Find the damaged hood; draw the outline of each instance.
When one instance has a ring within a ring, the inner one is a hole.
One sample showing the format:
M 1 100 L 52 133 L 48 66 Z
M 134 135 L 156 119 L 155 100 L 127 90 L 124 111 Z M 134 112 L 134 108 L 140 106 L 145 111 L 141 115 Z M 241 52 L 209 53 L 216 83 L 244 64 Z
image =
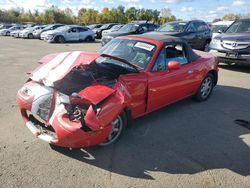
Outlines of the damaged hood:
M 78 51 L 74 51 L 72 52 L 66 52 L 54 54 L 51 54 L 42 58 L 39 62 L 41 65 L 36 69 L 32 72 L 30 73 L 30 77 L 33 81 L 40 82 L 47 86 L 53 87 L 55 82 L 59 80 L 60 80 L 71 71 L 74 67 L 85 64 L 89 64 L 94 60 L 102 54 L 96 53 L 84 52 Z

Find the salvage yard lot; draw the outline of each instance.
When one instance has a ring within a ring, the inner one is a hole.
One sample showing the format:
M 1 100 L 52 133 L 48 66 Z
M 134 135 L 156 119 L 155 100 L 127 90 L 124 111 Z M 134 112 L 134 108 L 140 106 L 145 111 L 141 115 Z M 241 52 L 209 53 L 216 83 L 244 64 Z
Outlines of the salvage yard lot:
M 72 150 L 52 147 L 46 143 L 35 138 L 25 126 L 18 111 L 15 99 L 16 92 L 23 84 L 27 78 L 24 74 L 36 67 L 39 59 L 50 53 L 76 50 L 89 51 L 95 51 L 101 46 L 99 42 L 89 43 L 50 44 L 37 40 L 26 40 L 0 37 L 0 83 L 1 87 L 0 98 L 0 187 L 127 187 L 250 187 L 250 130 L 233 123 L 235 119 L 244 119 L 250 121 L 250 67 L 231 67 L 224 65 L 220 66 L 218 85 L 208 101 L 201 103 L 197 103 L 190 99 L 185 100 L 152 113 L 144 117 L 134 121 L 133 126 L 127 130 L 119 142 L 109 147 L 95 147 L 84 149 L 76 149 Z

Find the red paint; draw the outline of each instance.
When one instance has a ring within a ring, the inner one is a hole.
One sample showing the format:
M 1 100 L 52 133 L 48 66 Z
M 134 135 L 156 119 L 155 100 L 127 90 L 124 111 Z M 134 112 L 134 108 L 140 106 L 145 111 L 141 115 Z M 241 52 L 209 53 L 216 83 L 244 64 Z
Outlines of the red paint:
M 85 99 L 89 100 L 92 104 L 96 105 L 97 104 L 115 92 L 115 90 L 106 86 L 102 85 L 91 85 L 78 93 L 78 96 L 84 99 Z
M 81 125 L 80 120 L 70 121 L 64 108 L 56 114 L 52 124 L 56 134 L 52 143 L 60 146 L 69 147 L 85 147 L 102 143 L 111 131 L 111 122 L 127 107 L 131 112 L 132 118 L 137 118 L 162 107 L 180 100 L 195 94 L 204 78 L 210 70 L 218 71 L 218 60 L 214 57 L 204 52 L 196 51 L 201 57 L 197 61 L 182 65 L 175 61 L 168 63 L 168 70 L 156 72 L 150 72 L 161 49 L 164 45 L 162 42 L 149 39 L 138 38 L 134 36 L 123 36 L 124 39 L 133 39 L 153 43 L 156 47 L 155 52 L 146 70 L 142 72 L 132 74 L 122 75 L 118 78 L 116 84 L 111 88 L 98 84 L 94 84 L 84 89 L 78 93 L 78 98 L 70 97 L 71 104 L 85 104 L 89 105 L 84 119 L 86 124 L 92 131 L 86 132 L 81 129 Z M 25 110 L 31 109 L 34 96 L 25 96 L 19 91 L 17 95 L 17 102 L 25 122 L 29 121 Z M 77 58 L 70 68 L 77 66 L 85 66 L 101 55 L 98 53 L 92 53 L 82 52 Z M 44 57 L 40 62 L 44 63 L 34 71 L 37 71 L 45 64 L 56 57 L 57 53 Z M 52 106 L 55 106 L 55 94 L 53 100 Z M 26 84 L 32 85 L 32 81 Z M 65 75 L 59 75 L 60 78 Z M 96 108 L 98 103 L 98 112 Z

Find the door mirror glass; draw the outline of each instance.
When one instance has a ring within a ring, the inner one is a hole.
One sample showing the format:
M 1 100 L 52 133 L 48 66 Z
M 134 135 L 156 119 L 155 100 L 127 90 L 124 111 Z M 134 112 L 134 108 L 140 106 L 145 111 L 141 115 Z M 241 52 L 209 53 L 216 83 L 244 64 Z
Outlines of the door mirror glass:
M 170 70 L 176 70 L 180 69 L 181 65 L 178 61 L 172 61 L 168 62 L 168 70 L 172 71 Z

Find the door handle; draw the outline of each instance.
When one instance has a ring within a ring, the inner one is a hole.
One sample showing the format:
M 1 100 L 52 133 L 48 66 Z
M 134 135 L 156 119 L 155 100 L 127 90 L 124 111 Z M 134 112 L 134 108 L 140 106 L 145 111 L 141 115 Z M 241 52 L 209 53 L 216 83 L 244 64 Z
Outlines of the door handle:
M 189 70 L 188 73 L 188 74 L 192 74 L 193 72 L 193 70 Z

